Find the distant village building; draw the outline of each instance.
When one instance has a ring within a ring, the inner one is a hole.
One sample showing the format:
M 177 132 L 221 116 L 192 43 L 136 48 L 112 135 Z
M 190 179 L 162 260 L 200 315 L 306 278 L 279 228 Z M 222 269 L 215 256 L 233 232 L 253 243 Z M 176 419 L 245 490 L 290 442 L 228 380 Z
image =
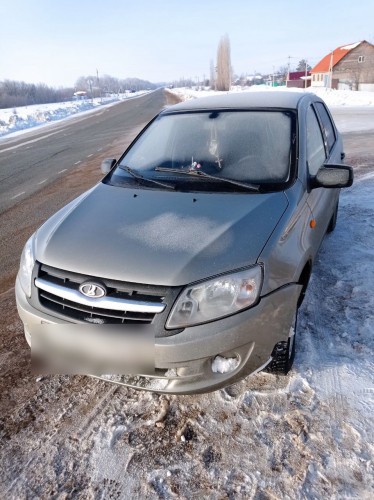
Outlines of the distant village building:
M 74 91 L 73 98 L 76 100 L 85 100 L 87 97 L 87 92 L 85 91 L 76 91 L 75 93 Z
M 254 74 L 248 74 L 244 75 L 244 73 L 240 78 L 236 78 L 233 83 L 234 85 L 249 86 L 255 85 L 259 85 L 264 83 L 264 79 L 262 75 L 258 73 Z
M 336 89 L 344 89 L 374 91 L 374 46 L 365 40 L 351 44 L 339 47 L 328 54 L 311 70 L 311 83 L 312 87 L 328 87 Z
M 311 84 L 311 73 L 310 71 L 304 72 L 306 71 L 298 71 L 294 72 L 290 72 L 288 75 L 287 81 L 286 83 L 287 87 L 294 88 L 306 88 L 310 86 Z
M 246 84 L 249 86 L 254 85 L 258 85 L 263 83 L 263 76 L 260 74 L 256 74 L 252 75 L 247 75 L 246 78 Z

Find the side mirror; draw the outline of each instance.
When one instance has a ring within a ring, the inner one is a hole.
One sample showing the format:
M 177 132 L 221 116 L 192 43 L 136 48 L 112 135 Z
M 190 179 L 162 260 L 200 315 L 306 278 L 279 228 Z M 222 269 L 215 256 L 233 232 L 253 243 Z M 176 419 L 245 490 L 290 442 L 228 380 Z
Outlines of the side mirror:
M 352 185 L 354 176 L 352 167 L 345 165 L 334 165 L 328 164 L 321 167 L 318 171 L 315 177 L 311 178 L 311 188 L 313 189 L 321 187 L 328 188 L 341 188 L 348 187 Z
M 102 161 L 101 166 L 101 172 L 104 174 L 108 174 L 111 170 L 115 164 L 117 160 L 115 159 L 106 159 Z

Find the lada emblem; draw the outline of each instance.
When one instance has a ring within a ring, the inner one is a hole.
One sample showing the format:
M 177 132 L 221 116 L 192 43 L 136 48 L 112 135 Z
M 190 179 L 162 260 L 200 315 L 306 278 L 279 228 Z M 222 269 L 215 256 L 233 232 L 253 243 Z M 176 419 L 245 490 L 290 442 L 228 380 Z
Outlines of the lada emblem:
M 100 298 L 106 295 L 106 290 L 103 286 L 96 283 L 90 282 L 86 282 L 82 284 L 81 284 L 79 288 L 80 292 L 87 297 L 92 298 Z

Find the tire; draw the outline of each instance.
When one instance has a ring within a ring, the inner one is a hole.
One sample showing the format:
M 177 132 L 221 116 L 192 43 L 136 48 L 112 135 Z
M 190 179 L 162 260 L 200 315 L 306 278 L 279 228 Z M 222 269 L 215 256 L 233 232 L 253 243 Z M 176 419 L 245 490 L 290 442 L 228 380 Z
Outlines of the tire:
M 290 329 L 289 337 L 287 341 L 282 341 L 276 344 L 273 350 L 272 355 L 272 360 L 269 364 L 265 369 L 265 371 L 272 373 L 283 375 L 287 375 L 291 369 L 293 364 L 296 350 L 297 317 L 297 310 L 295 313 L 293 322 Z
M 333 232 L 336 226 L 337 221 L 338 211 L 339 200 L 338 200 L 332 217 L 330 221 L 327 229 L 327 233 L 329 233 Z

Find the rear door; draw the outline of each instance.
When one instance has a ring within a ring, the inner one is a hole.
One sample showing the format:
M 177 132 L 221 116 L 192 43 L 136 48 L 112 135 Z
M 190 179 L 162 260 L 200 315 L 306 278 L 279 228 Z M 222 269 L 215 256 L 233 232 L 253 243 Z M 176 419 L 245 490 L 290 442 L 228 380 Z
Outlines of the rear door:
M 314 105 L 317 114 L 324 138 L 326 153 L 327 151 L 327 163 L 336 164 L 340 164 L 342 159 L 342 143 L 339 135 L 334 124 L 330 114 L 327 109 L 324 103 L 320 102 L 316 102 Z
M 339 148 L 339 143 L 336 131 L 326 109 L 322 103 L 316 102 L 308 107 L 306 124 L 307 132 L 307 165 L 309 176 L 315 176 L 322 165 L 328 163 L 340 163 L 341 143 Z M 312 232 L 312 239 L 315 253 L 319 247 L 326 232 L 327 228 L 335 209 L 339 194 L 339 190 L 335 189 L 317 188 L 310 191 L 308 201 L 314 219 L 316 224 Z

